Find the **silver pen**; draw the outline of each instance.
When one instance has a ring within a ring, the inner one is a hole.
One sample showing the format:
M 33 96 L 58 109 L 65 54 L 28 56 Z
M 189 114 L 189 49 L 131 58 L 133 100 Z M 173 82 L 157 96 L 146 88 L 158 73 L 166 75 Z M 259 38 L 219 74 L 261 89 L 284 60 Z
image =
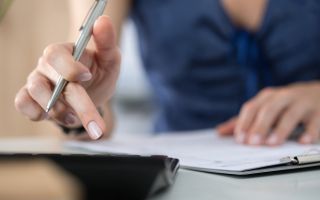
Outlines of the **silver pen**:
M 95 0 L 84 21 L 79 30 L 80 34 L 73 48 L 73 53 L 72 53 L 75 60 L 75 61 L 79 61 L 83 52 L 87 45 L 90 39 L 92 34 L 93 26 L 98 17 L 102 15 L 105 9 L 107 2 L 107 0 Z M 60 75 L 55 87 L 52 95 L 51 98 L 48 103 L 46 109 L 47 114 L 54 105 L 58 99 L 66 85 L 67 85 L 68 81 L 66 80 Z

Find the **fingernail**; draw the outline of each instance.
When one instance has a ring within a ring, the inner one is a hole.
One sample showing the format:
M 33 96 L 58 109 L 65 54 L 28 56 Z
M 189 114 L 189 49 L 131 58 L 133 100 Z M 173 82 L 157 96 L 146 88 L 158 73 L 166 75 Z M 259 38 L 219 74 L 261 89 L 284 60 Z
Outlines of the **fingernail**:
M 92 78 L 92 74 L 88 72 L 84 73 L 80 75 L 79 74 L 78 80 L 83 81 L 88 81 Z
M 267 139 L 266 143 L 269 145 L 274 145 L 278 144 L 278 138 L 277 134 L 271 134 L 271 136 Z
M 89 134 L 91 137 L 91 138 L 95 140 L 101 137 L 102 135 L 102 131 L 98 125 L 95 121 L 91 121 L 88 125 L 88 128 Z
M 245 138 L 245 134 L 242 132 L 238 132 L 240 133 L 236 134 L 236 140 L 237 142 L 242 144 L 243 143 L 244 143 Z
M 305 144 L 309 144 L 312 143 L 312 139 L 310 135 L 306 135 L 301 138 L 301 142 Z
M 249 144 L 254 145 L 259 145 L 261 142 L 261 136 L 258 134 L 254 134 L 256 135 L 251 136 L 249 140 Z
M 76 117 L 73 115 L 75 114 L 69 113 L 67 114 L 66 115 L 64 121 L 65 124 L 68 125 L 73 125 L 76 121 Z

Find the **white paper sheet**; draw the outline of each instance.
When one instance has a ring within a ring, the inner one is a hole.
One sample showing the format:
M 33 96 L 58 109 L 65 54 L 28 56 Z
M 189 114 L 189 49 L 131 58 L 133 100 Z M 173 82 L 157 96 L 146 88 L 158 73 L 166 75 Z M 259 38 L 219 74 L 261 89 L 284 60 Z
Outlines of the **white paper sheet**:
M 205 171 L 225 170 L 232 171 L 242 171 L 259 168 L 260 167 L 276 165 L 281 163 L 280 159 L 284 157 L 305 154 L 312 150 L 316 150 L 320 151 L 320 145 L 301 145 L 295 142 L 289 142 L 279 147 L 251 147 L 237 144 L 232 137 L 224 138 L 219 137 L 213 130 L 206 130 L 202 131 L 180 133 L 165 134 L 147 137 L 135 137 L 124 135 L 119 135 L 110 140 L 106 140 L 94 142 L 82 142 L 74 141 L 65 143 L 68 147 L 81 148 L 91 151 L 101 153 L 114 153 L 127 154 L 150 155 L 166 155 L 174 158 L 178 158 L 182 167 L 194 169 L 199 169 Z

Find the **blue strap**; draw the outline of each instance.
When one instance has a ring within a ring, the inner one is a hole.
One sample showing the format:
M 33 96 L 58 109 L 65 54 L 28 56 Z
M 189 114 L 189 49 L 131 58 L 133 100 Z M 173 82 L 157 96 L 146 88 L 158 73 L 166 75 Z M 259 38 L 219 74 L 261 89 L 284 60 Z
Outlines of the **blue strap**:
M 261 51 L 255 38 L 252 34 L 242 30 L 238 30 L 236 34 L 234 43 L 236 52 L 237 61 L 243 70 L 244 74 L 245 88 L 246 88 L 243 101 L 244 102 L 253 97 L 263 88 L 272 85 L 272 78 L 270 70 L 262 55 Z

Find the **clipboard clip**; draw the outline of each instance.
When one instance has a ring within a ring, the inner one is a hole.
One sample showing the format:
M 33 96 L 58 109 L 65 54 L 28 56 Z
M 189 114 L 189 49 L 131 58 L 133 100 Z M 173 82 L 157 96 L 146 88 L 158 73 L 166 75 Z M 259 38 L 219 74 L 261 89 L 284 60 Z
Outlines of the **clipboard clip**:
M 299 165 L 315 163 L 320 163 L 320 153 L 316 154 L 308 154 L 304 155 L 290 156 L 285 157 L 279 160 L 283 163 L 294 164 Z

